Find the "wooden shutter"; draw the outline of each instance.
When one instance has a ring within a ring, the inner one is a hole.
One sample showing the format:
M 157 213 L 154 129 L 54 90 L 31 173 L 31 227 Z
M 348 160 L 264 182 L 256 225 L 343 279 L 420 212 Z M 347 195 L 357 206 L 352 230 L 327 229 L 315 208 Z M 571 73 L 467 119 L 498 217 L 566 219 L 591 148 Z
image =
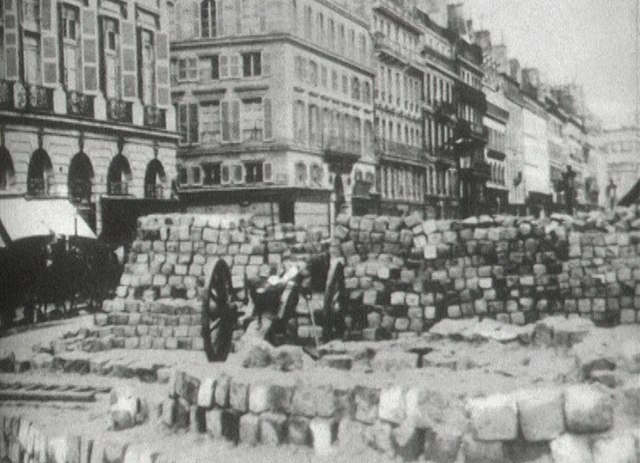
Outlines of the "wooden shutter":
M 269 75 L 271 71 L 271 66 L 270 59 L 271 61 L 271 56 L 269 52 L 264 51 L 261 55 L 261 75 Z
M 263 99 L 264 123 L 264 139 L 269 140 L 273 138 L 272 113 L 272 103 L 270 99 Z
M 54 14 L 51 0 L 41 0 L 40 10 L 41 30 L 42 60 L 43 82 L 44 86 L 56 86 L 59 80 L 58 76 L 59 64 L 58 57 L 59 53 L 57 36 L 58 32 L 55 26 L 56 19 Z M 15 0 L 11 3 L 17 3 L 17 0 Z
M 188 116 L 187 105 L 183 104 L 178 104 L 178 130 L 181 136 L 180 140 L 180 144 L 188 144 Z
M 222 165 L 221 168 L 221 184 L 229 184 L 230 182 L 230 169 L 228 165 Z
M 5 69 L 7 79 L 16 80 L 19 76 L 18 42 L 18 41 L 17 0 L 3 0 L 5 4 L 4 33 L 5 61 Z
M 229 56 L 229 73 L 230 77 L 239 77 L 240 75 L 240 57 L 239 55 L 234 53 Z
M 272 183 L 273 181 L 273 173 L 272 164 L 269 162 L 265 162 L 263 165 L 263 179 L 265 183 Z
M 240 136 L 240 101 L 233 101 L 231 104 L 231 118 L 232 122 L 231 131 L 231 137 L 233 141 L 240 141 L 241 137 Z
M 230 121 L 229 117 L 230 113 L 229 108 L 229 102 L 222 102 L 221 105 L 222 132 L 222 141 L 226 142 L 230 142 Z
M 199 129 L 198 124 L 198 103 L 194 103 L 189 105 L 189 144 L 198 143 L 198 133 Z
M 81 17 L 82 25 L 82 59 L 84 66 L 84 93 L 93 94 L 97 93 L 99 88 L 98 67 L 98 43 L 97 20 L 94 8 L 88 7 L 82 8 L 82 13 Z
M 123 99 L 136 99 L 138 86 L 137 73 L 137 40 L 135 26 L 131 20 L 121 20 L 121 47 L 123 91 Z
M 157 33 L 155 38 L 156 40 L 156 72 L 157 94 L 157 104 L 161 107 L 168 106 L 170 103 L 170 92 L 169 69 L 169 41 L 166 33 Z

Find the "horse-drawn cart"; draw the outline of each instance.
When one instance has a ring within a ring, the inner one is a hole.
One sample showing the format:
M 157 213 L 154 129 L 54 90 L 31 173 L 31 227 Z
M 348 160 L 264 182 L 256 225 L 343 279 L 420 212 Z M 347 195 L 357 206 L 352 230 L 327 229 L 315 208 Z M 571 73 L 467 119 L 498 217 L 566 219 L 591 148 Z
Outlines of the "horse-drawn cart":
M 287 324 L 295 315 L 301 300 L 305 300 L 307 312 L 314 326 L 318 315 L 318 323 L 322 328 L 322 339 L 326 340 L 342 336 L 346 330 L 344 318 L 347 300 L 344 276 L 344 262 L 340 259 L 331 259 L 327 253 L 320 253 L 303 260 L 285 262 L 284 272 L 281 276 L 273 275 L 265 281 L 245 280 L 244 297 L 239 299 L 232 286 L 231 269 L 224 260 L 220 259 L 214 265 L 202 298 L 202 334 L 205 352 L 209 361 L 225 361 L 232 347 L 233 334 L 236 329 L 252 330 L 271 343 L 287 342 Z M 322 294 L 322 307 L 317 315 L 308 303 L 314 294 Z

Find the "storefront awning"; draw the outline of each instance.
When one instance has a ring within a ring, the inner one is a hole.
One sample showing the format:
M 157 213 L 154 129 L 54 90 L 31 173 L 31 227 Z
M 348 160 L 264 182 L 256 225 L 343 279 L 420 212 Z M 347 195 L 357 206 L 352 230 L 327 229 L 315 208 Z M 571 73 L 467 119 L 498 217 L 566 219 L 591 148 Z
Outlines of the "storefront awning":
M 23 198 L 6 198 L 0 200 L 0 222 L 12 242 L 20 239 L 39 236 L 45 236 L 53 234 L 69 236 L 78 236 L 95 239 L 96 236 L 81 216 L 77 214 L 76 208 L 66 199 L 39 199 L 27 200 Z

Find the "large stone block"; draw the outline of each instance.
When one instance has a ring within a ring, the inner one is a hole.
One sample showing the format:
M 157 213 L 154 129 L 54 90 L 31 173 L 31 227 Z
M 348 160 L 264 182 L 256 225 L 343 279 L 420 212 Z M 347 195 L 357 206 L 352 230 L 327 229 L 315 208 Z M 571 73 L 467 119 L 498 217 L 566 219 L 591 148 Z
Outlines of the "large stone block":
M 279 413 L 289 413 L 291 410 L 292 392 L 291 388 L 270 384 L 254 384 L 250 386 L 249 403 L 249 410 L 254 413 L 260 413 L 268 411 Z
M 518 410 L 514 396 L 504 395 L 493 395 L 486 398 L 476 399 L 469 400 L 468 406 L 475 438 L 481 441 L 504 441 L 516 439 L 518 435 Z
M 564 423 L 563 398 L 562 392 L 558 390 L 544 389 L 532 389 L 527 391 L 523 391 L 517 395 L 517 403 L 520 416 L 520 425 L 523 437 L 529 442 L 549 441 L 555 439 L 563 433 L 565 428 Z
M 333 447 L 333 443 L 336 439 L 338 427 L 338 423 L 335 419 L 319 418 L 315 418 L 311 420 L 309 427 L 311 434 L 314 449 L 316 454 L 321 455 L 328 455 L 332 453 Z
M 376 421 L 378 414 L 378 408 L 380 391 L 379 390 L 362 386 L 355 386 L 353 393 L 353 397 L 354 415 L 355 419 L 364 423 L 372 424 Z
M 393 426 L 389 423 L 381 421 L 376 421 L 372 426 L 365 428 L 364 437 L 366 443 L 373 448 L 388 455 L 392 455 L 394 451 L 394 447 L 392 435 Z
M 571 434 L 564 434 L 551 442 L 550 445 L 552 455 L 554 463 L 594 463 L 593 456 L 590 448 L 588 436 L 582 436 Z
M 408 419 L 402 422 L 399 426 L 392 430 L 392 436 L 394 444 L 394 448 L 396 455 L 400 456 L 405 461 L 410 461 L 417 460 L 420 455 L 424 453 L 425 439 L 425 430 L 417 426 L 413 421 Z
M 259 443 L 260 439 L 260 416 L 250 413 L 240 417 L 239 430 L 239 441 L 247 445 L 255 445 Z
M 287 429 L 288 442 L 295 445 L 304 446 L 309 445 L 311 436 L 309 427 L 310 423 L 310 419 L 306 417 L 296 416 L 289 419 Z
M 249 391 L 249 384 L 244 384 L 236 380 L 232 380 L 230 384 L 229 397 L 229 404 L 231 408 L 238 411 L 243 413 L 248 411 Z
M 215 385 L 216 383 L 215 378 L 210 377 L 203 380 L 198 391 L 197 404 L 200 408 L 201 407 L 208 409 L 214 406 L 215 400 Z
M 387 351 L 378 351 L 371 361 L 371 367 L 377 371 L 396 371 L 416 368 L 418 363 L 418 354 L 412 352 L 396 351 L 391 350 Z
M 613 403 L 609 396 L 601 392 L 594 387 L 586 385 L 577 385 L 566 388 L 564 395 L 564 408 L 567 431 L 577 433 L 588 433 L 608 431 L 613 425 Z
M 505 453 L 504 443 L 500 441 L 494 441 L 490 442 L 473 439 L 473 436 L 466 435 L 463 441 L 463 445 L 465 458 L 465 463 L 507 463 L 507 457 Z
M 638 463 L 636 451 L 636 443 L 632 434 L 621 434 L 612 436 L 604 437 L 596 441 L 593 445 L 593 455 L 594 463 Z
M 262 444 L 273 445 L 278 445 L 283 443 L 285 437 L 287 416 L 280 413 L 267 412 L 260 415 L 260 441 Z
M 378 418 L 395 424 L 401 423 L 405 418 L 405 389 L 401 386 L 394 386 L 381 390 L 379 398 Z
M 317 416 L 322 417 L 332 417 L 335 411 L 335 406 L 333 388 L 326 386 L 302 386 L 297 388 L 293 395 L 292 406 L 292 412 L 297 415 L 301 415 L 311 417 Z

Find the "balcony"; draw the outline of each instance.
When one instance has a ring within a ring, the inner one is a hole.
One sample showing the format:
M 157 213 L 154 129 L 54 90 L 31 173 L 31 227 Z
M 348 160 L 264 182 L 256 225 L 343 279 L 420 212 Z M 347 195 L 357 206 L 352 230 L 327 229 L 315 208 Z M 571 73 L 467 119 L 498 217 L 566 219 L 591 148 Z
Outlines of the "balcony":
M 419 33 L 421 32 L 421 28 L 419 20 L 413 13 L 413 9 L 403 0 L 377 0 L 373 3 L 373 7 L 382 11 L 388 16 L 392 17 L 396 20 L 400 22 L 405 26 L 410 28 Z
M 434 110 L 435 116 L 441 120 L 443 120 L 455 123 L 458 121 L 457 114 L 457 110 L 456 106 L 452 103 L 445 102 L 437 103 Z
M 29 196 L 38 197 L 43 197 L 48 195 L 48 185 L 45 179 L 39 178 L 29 178 L 27 184 L 27 192 Z
M 90 118 L 94 118 L 94 97 L 75 91 L 67 91 L 67 113 L 71 115 Z
M 113 196 L 123 196 L 128 195 L 128 182 L 108 182 L 107 194 Z
M 125 123 L 132 123 L 133 119 L 132 103 L 120 100 L 114 99 L 109 99 L 107 102 L 107 118 L 109 121 Z M 145 116 L 146 118 L 146 111 Z
M 360 140 L 354 139 L 348 139 L 337 137 L 327 137 L 323 143 L 324 157 L 328 164 L 330 164 L 333 171 L 345 173 L 349 173 L 354 163 L 360 159 L 361 155 L 361 145 Z
M 387 140 L 385 139 L 376 138 L 375 143 L 375 154 L 379 156 L 388 156 L 396 158 L 402 158 L 417 161 L 424 159 L 424 154 L 421 148 Z
M 488 129 L 481 124 L 474 123 L 466 120 L 459 120 L 456 130 L 458 138 L 469 139 L 473 141 L 478 141 L 486 144 L 489 138 L 488 133 Z
M 27 100 L 26 105 L 27 109 L 39 112 L 53 112 L 53 89 L 43 87 L 38 85 L 30 84 L 26 89 Z M 16 86 L 14 84 L 14 95 Z
M 163 185 L 153 184 L 148 184 L 146 185 L 145 186 L 145 198 L 152 199 L 162 199 L 163 197 L 164 190 Z
M 91 201 L 92 184 L 91 180 L 75 179 L 70 181 L 69 188 L 69 197 L 72 202 L 80 203 L 84 200 Z
M 380 32 L 376 32 L 374 36 L 374 50 L 378 52 L 383 53 L 400 64 L 409 64 L 416 62 L 418 59 L 418 55 L 415 51 L 396 42 L 390 39 Z
M 166 110 L 153 106 L 144 106 L 144 126 L 149 127 L 161 129 L 166 129 Z
M 463 103 L 467 103 L 471 105 L 482 113 L 486 112 L 487 107 L 486 98 L 482 90 L 473 87 L 465 82 L 457 81 L 455 85 L 455 91 L 459 102 Z

